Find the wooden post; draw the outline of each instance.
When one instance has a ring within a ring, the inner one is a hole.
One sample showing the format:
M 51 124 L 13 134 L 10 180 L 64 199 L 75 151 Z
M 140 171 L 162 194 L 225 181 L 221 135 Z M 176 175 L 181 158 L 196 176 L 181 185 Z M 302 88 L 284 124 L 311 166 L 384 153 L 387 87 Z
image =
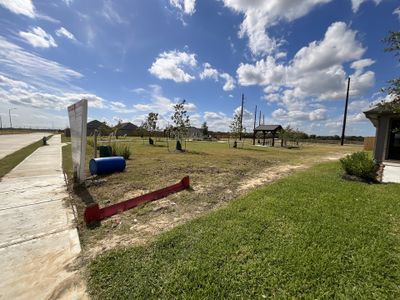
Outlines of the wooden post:
M 256 104 L 255 109 L 254 121 L 253 132 L 253 145 L 255 145 L 256 132 L 255 131 L 256 126 L 257 110 L 257 106 Z
M 273 131 L 272 134 L 272 147 L 274 147 L 275 141 L 275 131 Z
M 263 144 L 265 147 L 265 143 L 266 133 L 267 132 L 263 131 Z
M 94 138 L 93 149 L 94 147 L 93 152 L 93 158 L 96 158 L 97 156 L 97 129 L 94 130 L 93 140 Z
M 347 90 L 345 106 L 343 122 L 342 133 L 341 139 L 341 143 L 342 147 L 344 145 L 345 133 L 346 122 L 347 116 L 348 102 L 349 98 L 350 80 L 351 80 L 349 76 L 348 81 Z

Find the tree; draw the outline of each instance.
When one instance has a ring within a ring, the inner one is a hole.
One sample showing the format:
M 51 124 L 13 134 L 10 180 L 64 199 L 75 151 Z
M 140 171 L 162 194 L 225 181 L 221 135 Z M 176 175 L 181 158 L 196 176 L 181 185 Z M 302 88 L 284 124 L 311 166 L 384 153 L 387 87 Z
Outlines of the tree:
M 400 77 L 389 80 L 390 87 L 381 89 L 393 98 L 391 102 L 383 101 L 377 105 L 381 108 L 387 110 L 394 112 L 400 113 Z M 383 40 L 389 46 L 385 50 L 385 52 L 394 52 L 395 57 L 399 57 L 400 62 L 400 32 L 390 32 L 388 36 Z
M 150 112 L 147 117 L 145 121 L 142 125 L 149 133 L 149 142 L 151 145 L 155 143 L 154 142 L 151 138 L 152 132 L 156 131 L 157 127 L 157 123 L 159 114 L 157 113 Z
M 237 145 L 237 139 L 239 138 L 240 134 L 242 131 L 241 121 L 241 117 L 240 112 L 235 112 L 233 119 L 230 125 L 230 129 L 231 135 L 234 139 L 235 140 L 235 144 L 233 145 Z
M 207 124 L 205 121 L 202 125 L 202 133 L 204 137 L 208 137 L 209 133 Z
M 172 120 L 175 126 L 173 126 L 173 130 L 176 140 L 177 140 L 176 149 L 180 151 L 182 150 L 181 144 L 181 140 L 185 137 L 187 133 L 187 129 L 190 125 L 190 119 L 185 108 L 185 105 L 186 101 L 184 98 L 183 100 L 174 105 L 174 113 L 171 117 Z

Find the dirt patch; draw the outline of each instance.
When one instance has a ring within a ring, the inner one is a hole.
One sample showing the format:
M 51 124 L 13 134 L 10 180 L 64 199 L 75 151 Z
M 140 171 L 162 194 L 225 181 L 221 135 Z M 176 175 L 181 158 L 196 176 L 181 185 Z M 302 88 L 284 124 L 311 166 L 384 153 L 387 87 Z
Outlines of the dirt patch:
M 284 177 L 296 170 L 300 170 L 308 167 L 305 165 L 302 164 L 298 165 L 281 165 L 269 168 L 263 171 L 251 178 L 249 178 L 241 182 L 239 186 L 239 191 L 246 191 L 253 188 L 272 182 L 276 180 Z

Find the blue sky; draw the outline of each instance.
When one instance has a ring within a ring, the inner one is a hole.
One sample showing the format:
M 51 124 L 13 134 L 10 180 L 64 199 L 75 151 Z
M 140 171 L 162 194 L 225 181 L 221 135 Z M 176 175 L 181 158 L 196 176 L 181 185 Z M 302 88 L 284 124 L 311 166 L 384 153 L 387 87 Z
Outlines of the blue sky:
M 233 115 L 240 105 L 241 92 L 245 94 L 245 123 L 247 130 L 251 130 L 255 105 L 264 113 L 266 123 L 289 125 L 310 133 L 323 135 L 340 134 L 344 104 L 347 76 L 352 78 L 347 135 L 373 135 L 374 129 L 361 113 L 373 102 L 386 97 L 379 92 L 389 79 L 398 76 L 399 66 L 392 54 L 384 53 L 381 41 L 389 31 L 400 30 L 400 3 L 396 0 L 298 0 L 294 1 L 270 0 L 155 0 L 147 1 L 71 0 L 45 1 L 23 0 L 0 0 L 0 114 L 4 126 L 8 126 L 8 108 L 17 108 L 12 110 L 13 126 L 62 128 L 68 125 L 66 106 L 82 98 L 89 99 L 89 118 L 103 120 L 113 124 L 119 120 L 130 121 L 139 125 L 149 112 L 157 112 L 161 115 L 160 128 L 168 124 L 174 103 L 182 99 L 187 99 L 192 125 L 199 126 L 206 120 L 211 130 L 227 130 Z

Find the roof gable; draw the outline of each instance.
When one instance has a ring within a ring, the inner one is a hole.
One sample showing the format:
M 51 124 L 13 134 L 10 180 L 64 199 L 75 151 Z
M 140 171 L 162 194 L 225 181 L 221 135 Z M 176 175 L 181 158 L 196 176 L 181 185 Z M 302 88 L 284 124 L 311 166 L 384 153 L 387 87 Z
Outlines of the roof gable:
M 273 131 L 282 130 L 282 126 L 280 125 L 260 125 L 255 128 L 256 131 Z

